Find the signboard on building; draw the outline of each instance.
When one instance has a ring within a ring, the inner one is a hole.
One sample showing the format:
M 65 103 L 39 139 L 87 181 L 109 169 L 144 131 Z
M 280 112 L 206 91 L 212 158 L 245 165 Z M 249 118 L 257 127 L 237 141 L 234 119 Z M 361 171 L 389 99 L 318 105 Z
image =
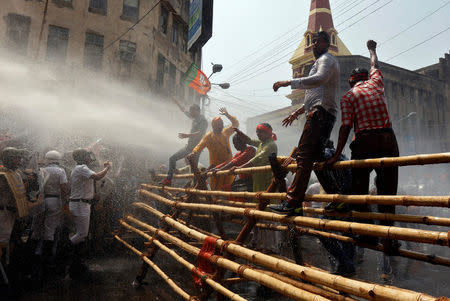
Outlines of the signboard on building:
M 189 7 L 189 15 L 188 38 L 188 50 L 195 51 L 195 49 L 203 47 L 212 35 L 213 6 L 213 0 L 190 0 Z
M 200 36 L 202 32 L 202 14 L 203 0 L 190 0 L 189 11 L 189 18 L 188 41 L 188 48 L 189 50 L 196 41 L 197 41 Z

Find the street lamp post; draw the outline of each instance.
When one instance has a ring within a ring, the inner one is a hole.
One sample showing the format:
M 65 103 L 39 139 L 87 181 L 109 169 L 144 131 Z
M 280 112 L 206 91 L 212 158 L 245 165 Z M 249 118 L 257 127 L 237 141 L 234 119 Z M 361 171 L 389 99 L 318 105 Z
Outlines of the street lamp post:
M 212 65 L 212 73 L 208 76 L 208 80 L 214 74 L 222 71 L 223 67 L 221 64 L 217 64 L 211 63 Z M 211 83 L 211 85 L 215 85 L 220 87 L 223 89 L 227 89 L 230 87 L 230 83 Z M 204 108 L 206 103 L 206 99 L 209 97 L 206 95 L 202 97 L 201 101 L 202 107 L 201 105 L 202 111 L 203 112 L 204 112 Z

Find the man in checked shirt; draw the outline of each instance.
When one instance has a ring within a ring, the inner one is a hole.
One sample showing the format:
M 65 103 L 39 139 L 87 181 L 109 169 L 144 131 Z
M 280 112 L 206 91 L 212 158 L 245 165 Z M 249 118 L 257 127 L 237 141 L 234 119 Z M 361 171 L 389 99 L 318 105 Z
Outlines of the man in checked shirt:
M 347 141 L 350 131 L 354 126 L 355 140 L 350 144 L 351 154 L 351 159 L 364 159 L 384 157 L 399 157 L 398 146 L 386 106 L 384 92 L 384 80 L 381 72 L 378 68 L 378 60 L 376 52 L 376 41 L 368 40 L 367 45 L 370 55 L 371 68 L 370 73 L 366 70 L 358 68 L 352 71 L 349 81 L 351 88 L 341 99 L 342 123 L 339 133 L 339 138 L 335 155 L 326 161 L 326 165 L 331 166 L 337 161 Z M 396 195 L 398 182 L 398 167 L 390 167 L 386 168 L 375 168 L 376 176 L 376 185 L 379 195 Z M 353 168 L 352 173 L 352 194 L 361 195 L 368 194 L 371 168 Z M 383 205 L 378 205 L 378 211 L 385 213 L 395 213 L 395 206 Z M 385 240 L 383 244 L 388 252 L 398 246 L 391 241 Z M 357 211 L 370 211 L 367 206 L 355 206 Z M 391 226 L 393 222 L 382 220 L 381 224 Z

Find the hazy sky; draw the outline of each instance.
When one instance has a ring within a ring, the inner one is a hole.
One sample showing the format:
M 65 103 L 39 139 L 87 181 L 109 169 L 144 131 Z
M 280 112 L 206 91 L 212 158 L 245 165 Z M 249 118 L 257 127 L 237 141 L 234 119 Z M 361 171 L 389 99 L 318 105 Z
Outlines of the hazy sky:
M 211 71 L 210 62 L 221 63 L 224 67 L 223 72 L 213 75 L 211 82 L 230 82 L 232 87 L 226 91 L 214 87 L 210 93 L 214 98 L 206 114 L 210 116 L 217 112 L 217 108 L 226 104 L 230 112 L 235 114 L 244 122 L 247 117 L 252 116 L 290 105 L 290 100 L 283 96 L 291 92 L 286 87 L 275 93 L 270 89 L 274 81 L 291 78 L 291 66 L 288 61 L 301 40 L 306 29 L 311 0 L 214 0 L 214 12 L 213 35 L 203 49 L 203 69 L 208 75 Z M 373 39 L 380 43 L 378 50 L 379 60 L 384 61 L 422 42 L 443 31 L 444 32 L 411 50 L 388 61 L 388 63 L 412 70 L 435 63 L 450 49 L 450 1 L 431 0 L 330 0 L 334 24 L 339 36 L 352 54 L 369 55 L 364 43 L 369 39 Z M 400 35 L 383 44 L 383 42 L 398 34 Z M 405 31 L 403 31 L 424 18 L 421 22 Z M 434 14 L 427 16 L 436 10 Z

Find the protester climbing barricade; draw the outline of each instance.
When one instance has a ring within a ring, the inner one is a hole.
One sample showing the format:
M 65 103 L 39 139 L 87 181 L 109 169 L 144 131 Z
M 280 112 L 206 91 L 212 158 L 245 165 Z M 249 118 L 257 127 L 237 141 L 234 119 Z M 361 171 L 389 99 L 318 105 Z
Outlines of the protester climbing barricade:
M 248 300 L 236 292 L 234 285 L 245 281 L 256 283 L 290 299 L 299 300 L 337 300 L 342 301 L 369 300 L 389 300 L 442 301 L 450 299 L 446 297 L 437 297 L 385 283 L 374 283 L 359 279 L 336 275 L 307 264 L 298 258 L 299 246 L 292 245 L 295 262 L 283 254 L 274 254 L 255 249 L 247 240 L 252 230 L 258 229 L 312 236 L 322 239 L 330 239 L 390 255 L 441 266 L 450 273 L 450 258 L 421 252 L 428 249 L 412 250 L 404 247 L 400 242 L 396 248 L 390 248 L 386 241 L 402 241 L 407 245 L 411 243 L 432 245 L 450 250 L 450 218 L 424 215 L 365 212 L 350 210 L 341 211 L 303 207 L 300 214 L 288 216 L 265 211 L 268 204 L 286 199 L 286 184 L 280 168 L 284 158 L 279 156 L 270 166 L 239 169 L 209 173 L 199 173 L 193 165 L 193 174 L 175 175 L 173 179 L 195 178 L 195 187 L 173 187 L 156 184 L 167 175 L 154 175 L 151 183 L 141 185 L 139 192 L 140 201 L 133 203 L 134 212 L 120 220 L 121 232 L 115 236 L 116 240 L 140 257 L 143 262 L 134 284 L 141 285 L 150 267 L 165 280 L 175 293 L 185 300 L 208 300 L 213 292 L 217 292 L 217 299 Z M 450 196 L 366 195 L 314 194 L 305 196 L 305 201 L 359 205 L 381 205 L 450 208 Z M 228 176 L 234 174 L 252 174 L 271 170 L 274 176 L 271 184 L 265 192 L 229 191 L 212 191 L 207 189 L 206 181 L 208 177 Z M 335 163 L 331 168 L 379 168 L 383 167 L 450 163 L 450 153 L 348 161 Z M 187 269 L 186 278 L 178 283 L 162 270 L 155 255 L 159 249 Z M 122 231 L 129 231 L 143 239 L 146 250 L 141 251 L 121 237 Z M 374 224 L 374 220 L 396 222 L 402 226 L 389 226 Z M 296 165 L 291 163 L 285 171 L 295 171 Z M 323 163 L 315 163 L 314 169 L 324 169 Z M 210 221 L 216 224 L 217 232 L 208 226 Z M 415 226 L 434 226 L 431 230 Z M 230 231 L 231 227 L 241 227 L 239 231 Z M 162 212 L 160 208 L 166 208 L 168 212 Z M 184 256 L 187 252 L 193 257 Z M 359 239 L 367 237 L 373 240 Z

